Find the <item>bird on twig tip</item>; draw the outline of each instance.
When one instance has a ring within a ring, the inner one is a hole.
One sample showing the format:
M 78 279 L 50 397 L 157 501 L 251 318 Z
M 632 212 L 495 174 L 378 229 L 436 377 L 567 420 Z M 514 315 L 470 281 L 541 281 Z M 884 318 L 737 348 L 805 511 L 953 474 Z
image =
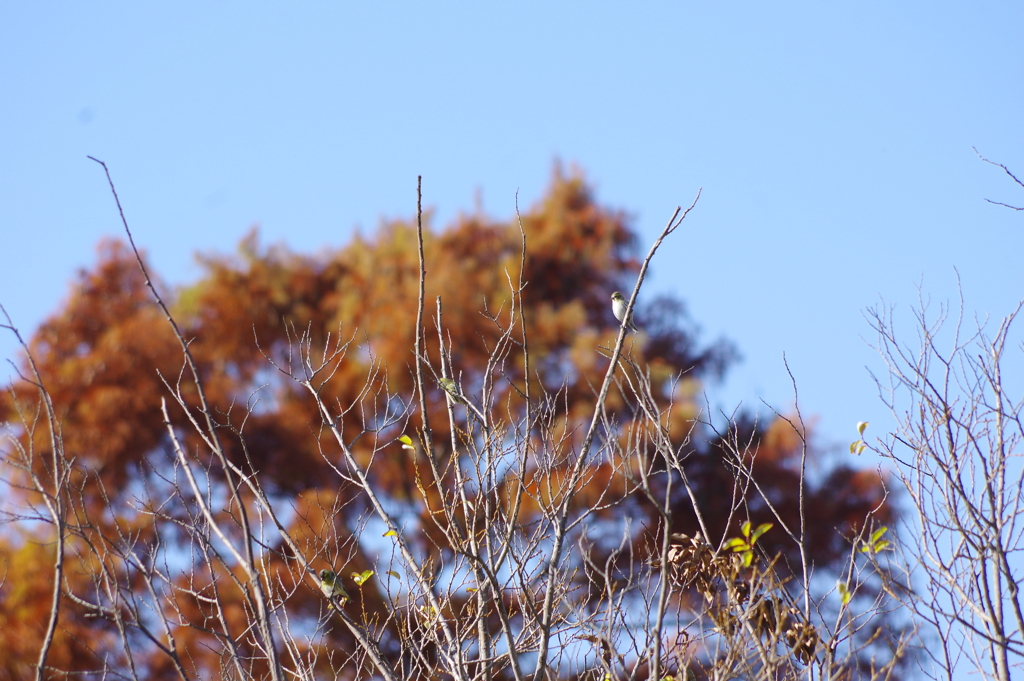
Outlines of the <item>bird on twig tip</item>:
M 627 303 L 621 292 L 616 291 L 611 295 L 612 303 L 612 310 L 615 317 L 621 323 L 626 313 Z M 639 333 L 633 321 L 632 314 L 626 322 L 626 327 L 635 333 Z

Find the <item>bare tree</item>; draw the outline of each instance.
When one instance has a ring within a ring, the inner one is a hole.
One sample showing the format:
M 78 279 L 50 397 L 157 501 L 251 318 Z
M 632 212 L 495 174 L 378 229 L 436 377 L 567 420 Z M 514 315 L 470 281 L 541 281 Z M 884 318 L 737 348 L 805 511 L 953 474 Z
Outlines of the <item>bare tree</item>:
M 68 487 L 70 466 L 64 451 L 60 425 L 47 389 L 30 353 L 26 352 L 31 376 L 22 378 L 36 389 L 44 413 L 22 419 L 29 437 L 21 442 L 13 441 L 15 454 L 10 460 L 25 472 L 31 480 L 31 486 L 39 495 L 46 513 L 42 517 L 51 522 L 56 532 L 55 544 L 54 575 L 51 604 L 43 641 L 37 658 L 35 678 L 40 681 L 44 678 L 47 662 L 60 615 L 61 597 L 61 585 L 64 574 L 68 533 L 67 514 Z M 42 459 L 46 475 L 39 475 L 37 466 L 25 465 L 46 454 L 35 450 L 32 444 L 35 440 L 33 436 L 37 429 L 45 431 L 44 439 L 49 443 L 50 457 Z M 20 344 L 27 352 L 27 346 L 4 308 L 0 305 L 6 324 L 0 324 L 0 328 L 13 332 Z
M 868 314 L 888 373 L 875 379 L 896 423 L 896 429 L 872 447 L 896 470 L 914 514 L 906 522 L 903 548 L 910 554 L 913 570 L 907 577 L 914 590 L 893 590 L 936 635 L 941 645 L 927 647 L 941 676 L 950 678 L 964 657 L 985 677 L 1008 681 L 1024 669 L 1024 622 L 1020 591 L 1024 521 L 1024 428 L 1019 380 L 1023 347 L 1011 328 L 1024 303 L 1020 304 L 990 332 L 986 320 L 965 321 L 962 298 L 958 309 L 941 305 L 933 317 L 926 300 L 920 297 L 911 332 L 917 341 L 908 345 L 896 327 L 893 308 L 880 306 Z
M 246 424 L 256 409 L 252 400 L 241 412 L 219 412 L 207 402 L 201 372 L 184 335 L 147 272 L 147 282 L 181 349 L 181 374 L 163 377 L 166 466 L 156 471 L 115 511 L 101 481 L 63 453 L 56 415 L 46 416 L 54 439 L 51 481 L 29 476 L 47 511 L 35 517 L 51 524 L 84 573 L 73 580 L 54 567 L 53 629 L 62 600 L 107 627 L 104 650 L 95 650 L 94 677 L 194 679 L 215 672 L 229 679 L 456 679 L 460 681 L 583 679 L 884 679 L 897 674 L 907 651 L 907 636 L 882 626 L 889 603 L 876 564 L 861 550 L 878 548 L 879 525 L 871 514 L 847 538 L 848 556 L 837 586 L 816 584 L 807 531 L 807 430 L 799 414 L 781 421 L 800 449 L 796 516 L 785 513 L 759 479 L 759 443 L 734 421 L 720 436 L 732 497 L 728 519 L 709 519 L 687 470 L 699 453 L 688 434 L 675 432 L 678 391 L 658 391 L 624 323 L 611 347 L 594 347 L 607 366 L 586 413 L 534 380 L 521 296 L 527 283 L 507 271 L 508 299 L 501 309 L 481 311 L 492 327 L 486 370 L 464 383 L 439 299 L 433 302 L 431 338 L 427 334 L 426 266 L 422 228 L 418 233 L 420 283 L 413 358 L 416 390 L 412 401 L 389 392 L 380 366 L 373 363 L 358 398 L 347 405 L 331 398 L 331 383 L 356 342 L 293 329 L 287 348 L 264 348 L 278 379 L 310 395 L 319 416 L 309 427 L 334 475 L 355 495 L 312 499 L 304 507 L 279 508 L 246 448 Z M 416 462 L 411 498 L 401 502 L 382 493 L 371 477 L 386 453 L 398 447 Z M 642 263 L 624 318 L 629 319 L 652 258 L 697 203 L 675 211 Z M 679 495 L 685 496 L 701 530 L 692 537 L 671 533 Z M 40 466 L 34 449 L 14 446 L 3 461 L 29 473 Z M 341 574 L 369 535 L 379 557 L 375 564 Z M 427 403 L 441 399 L 446 406 L 448 442 L 435 435 Z M 794 560 L 763 550 L 766 532 L 783 533 Z M 321 591 L 324 595 L 313 628 L 295 614 Z M 639 500 L 655 510 L 651 528 L 632 520 Z M 10 442 L 19 443 L 34 420 L 27 405 Z M 345 432 L 343 413 L 360 410 L 360 432 Z M 509 379 L 505 368 L 516 361 L 525 366 L 522 382 Z M 37 666 L 39 677 L 63 671 L 47 665 L 46 645 Z M 319 561 L 338 569 L 329 582 L 311 567 Z M 627 405 L 614 413 L 607 407 L 612 391 Z M 241 447 L 241 458 L 226 454 L 227 437 Z M 753 525 L 754 505 L 773 520 Z M 98 506 L 83 491 L 91 485 L 105 501 Z M 709 420 L 694 419 L 689 427 L 714 428 Z
M 1006 175 L 1010 177 L 1019 187 L 1024 188 L 1024 183 L 1019 179 L 1003 164 L 989 160 L 981 155 L 976 148 L 973 148 L 981 160 L 1002 169 Z M 1024 211 L 1024 206 L 1015 206 L 1005 203 L 991 200 L 986 198 L 987 202 L 1006 207 L 1019 211 Z

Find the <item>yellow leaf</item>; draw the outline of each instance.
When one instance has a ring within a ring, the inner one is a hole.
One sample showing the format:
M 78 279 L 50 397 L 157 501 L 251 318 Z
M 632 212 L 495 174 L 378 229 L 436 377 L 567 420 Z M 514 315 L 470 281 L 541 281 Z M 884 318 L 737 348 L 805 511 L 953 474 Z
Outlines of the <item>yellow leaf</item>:
M 751 544 L 755 543 L 762 535 L 773 527 L 773 523 L 763 523 L 754 531 L 753 535 L 750 540 Z
M 394 530 L 390 530 L 385 533 L 381 536 L 386 537 L 397 536 L 397 532 Z
M 840 580 L 837 584 L 838 591 L 840 595 L 842 604 L 844 605 L 848 605 L 852 598 L 852 593 L 849 589 L 846 583 Z
M 731 549 L 736 552 L 747 550 L 749 547 L 746 541 L 740 538 L 730 538 L 723 546 L 724 549 Z
M 373 576 L 374 571 L 370 570 L 367 570 L 361 573 L 357 573 L 353 572 L 351 575 L 352 580 L 356 583 L 357 586 L 360 586 Z

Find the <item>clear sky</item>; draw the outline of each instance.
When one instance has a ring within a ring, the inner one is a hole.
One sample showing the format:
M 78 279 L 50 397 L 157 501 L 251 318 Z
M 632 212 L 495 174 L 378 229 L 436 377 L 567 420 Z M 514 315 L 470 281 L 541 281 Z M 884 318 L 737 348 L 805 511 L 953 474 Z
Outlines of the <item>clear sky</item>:
M 678 204 L 688 205 L 701 186 L 704 194 L 684 228 L 658 255 L 649 289 L 678 292 L 709 339 L 726 335 L 745 356 L 724 386 L 709 386 L 711 400 L 725 409 L 763 399 L 785 410 L 793 401 L 782 352 L 797 378 L 803 411 L 819 416 L 821 441 L 847 444 L 858 420 L 885 421 L 865 365 L 876 366 L 863 311 L 883 298 L 907 311 L 919 281 L 936 302 L 955 298 L 958 269 L 969 310 L 1001 317 L 1024 295 L 1024 214 L 984 202 L 984 197 L 1024 206 L 1024 192 L 997 168 L 980 162 L 971 147 L 1024 175 L 1024 3 L 958 2 L 343 3 L 337 2 L 3 3 L 0 12 L 0 300 L 26 335 L 59 305 L 77 268 L 93 264 L 99 238 L 122 233 L 102 172 L 86 155 L 108 162 L 138 242 L 167 282 L 184 283 L 197 277 L 193 252 L 230 251 L 254 223 L 265 239 L 303 251 L 344 244 L 357 228 L 369 233 L 382 217 L 413 216 L 417 174 L 440 225 L 481 200 L 487 213 L 503 218 L 538 198 L 557 159 L 583 167 L 603 204 L 632 213 L 644 250 Z M 13 338 L 0 334 L 0 356 L 14 356 Z

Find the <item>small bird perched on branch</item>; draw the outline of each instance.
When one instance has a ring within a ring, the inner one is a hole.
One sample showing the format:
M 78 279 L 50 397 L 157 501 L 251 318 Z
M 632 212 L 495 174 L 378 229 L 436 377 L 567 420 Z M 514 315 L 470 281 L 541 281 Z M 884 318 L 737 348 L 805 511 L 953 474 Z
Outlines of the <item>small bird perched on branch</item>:
M 332 570 L 325 569 L 320 571 L 319 575 L 320 579 L 320 587 L 325 596 L 332 600 L 337 597 L 340 605 L 344 606 L 351 598 L 342 585 L 341 578 Z
M 615 291 L 611 296 L 613 314 L 618 321 L 622 322 L 626 313 L 627 303 L 621 292 Z M 638 331 L 633 321 L 632 314 L 626 322 L 626 326 L 636 334 Z
M 454 380 L 442 377 L 438 379 L 439 384 L 451 397 L 456 403 L 465 403 L 465 400 L 460 391 L 458 386 Z

